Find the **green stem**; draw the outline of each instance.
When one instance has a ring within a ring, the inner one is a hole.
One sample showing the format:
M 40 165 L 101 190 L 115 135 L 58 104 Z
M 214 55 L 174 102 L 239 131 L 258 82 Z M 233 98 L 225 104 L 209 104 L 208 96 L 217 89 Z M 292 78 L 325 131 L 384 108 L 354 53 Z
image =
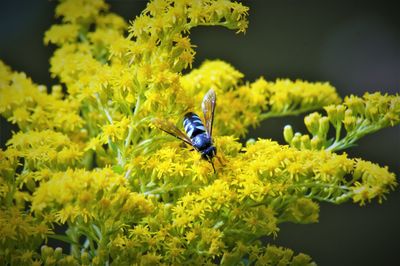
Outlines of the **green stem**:
M 54 235 L 47 235 L 48 238 L 50 238 L 68 243 L 72 245 L 80 245 L 78 244 L 80 243 L 76 242 L 67 236 L 65 235 L 52 234 Z
M 67 231 L 66 229 L 66 234 L 69 239 L 71 239 L 70 250 L 71 255 L 75 257 L 75 258 L 79 258 L 80 256 L 80 250 L 79 237 L 80 235 L 76 227 L 69 224 L 68 227 Z
M 345 149 L 351 147 L 355 145 L 354 143 L 361 138 L 366 135 L 375 132 L 381 128 L 379 125 L 371 124 L 367 125 L 362 125 L 355 129 L 349 133 L 343 138 L 339 140 L 336 134 L 336 139 L 330 146 L 325 149 L 328 151 L 337 151 Z
M 108 139 L 108 144 L 111 149 L 117 154 L 118 165 L 119 165 L 122 167 L 126 166 L 125 165 L 125 155 L 124 150 L 123 150 L 109 138 Z M 111 125 L 113 124 L 113 120 L 107 108 L 105 108 L 101 102 L 101 101 L 100 97 L 98 93 L 96 93 L 95 96 L 100 109 L 102 110 L 106 117 L 108 121 Z
M 136 117 L 139 111 L 139 110 L 141 103 L 140 95 L 138 95 L 137 100 L 135 105 L 134 114 L 133 112 L 133 117 Z
M 113 120 L 112 117 L 107 109 L 105 108 L 101 102 L 101 101 L 100 97 L 98 93 L 95 93 L 95 95 L 96 99 L 101 111 L 103 111 L 103 112 L 105 115 L 110 124 L 113 124 Z
M 337 125 L 336 130 L 335 142 L 339 140 L 340 139 L 340 135 L 342 126 L 342 123 L 341 122 Z
M 133 128 L 132 122 L 129 126 L 129 129 L 128 134 L 125 140 L 124 148 L 126 149 L 128 147 L 131 142 L 134 129 L 134 126 Z
M 92 227 L 80 226 L 79 228 L 79 232 L 80 232 L 85 235 L 90 239 L 95 240 L 97 242 L 101 239 L 97 237 L 96 232 L 94 232 Z
M 313 199 L 317 200 L 321 202 L 327 202 L 333 204 L 339 204 L 343 202 L 346 199 L 350 197 L 350 194 L 346 194 L 345 193 L 346 197 L 338 197 L 334 199 L 331 199 L 318 196 L 307 196 L 307 198 Z
M 89 244 L 92 257 L 93 255 L 94 257 L 96 250 L 94 245 L 93 238 L 92 240 L 89 236 L 87 239 L 89 240 Z
M 124 175 L 125 178 L 129 178 L 132 171 L 132 168 L 129 168 Z

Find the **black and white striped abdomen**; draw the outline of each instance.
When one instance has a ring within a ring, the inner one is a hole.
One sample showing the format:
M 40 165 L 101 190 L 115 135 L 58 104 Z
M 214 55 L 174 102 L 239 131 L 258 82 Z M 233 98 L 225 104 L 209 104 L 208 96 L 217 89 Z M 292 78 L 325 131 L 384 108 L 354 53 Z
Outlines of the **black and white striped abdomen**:
M 187 136 L 191 139 L 192 139 L 197 136 L 197 135 L 206 133 L 206 130 L 200 118 L 195 114 L 191 112 L 185 114 L 184 118 L 183 123 Z

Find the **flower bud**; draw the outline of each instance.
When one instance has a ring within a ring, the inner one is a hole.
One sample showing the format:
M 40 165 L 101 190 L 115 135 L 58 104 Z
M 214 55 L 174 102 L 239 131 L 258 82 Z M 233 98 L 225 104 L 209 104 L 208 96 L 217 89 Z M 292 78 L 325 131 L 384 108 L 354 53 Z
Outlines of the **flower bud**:
M 345 113 L 345 117 L 348 116 L 352 116 L 353 115 L 353 111 L 350 109 L 346 109 Z
M 365 109 L 365 115 L 369 120 L 373 121 L 377 121 L 379 118 L 379 111 L 377 107 L 371 104 L 368 104 Z
M 328 115 L 329 119 L 335 128 L 337 128 L 342 122 L 345 116 L 345 112 L 346 108 L 344 105 L 336 105 L 338 106 L 333 105 L 329 105 L 324 108 L 326 111 Z
M 90 263 L 90 258 L 88 252 L 83 251 L 81 254 L 81 261 L 82 265 L 89 265 Z
M 326 139 L 327 133 L 328 135 L 329 127 L 329 118 L 325 116 L 319 119 L 319 127 L 318 136 L 322 137 L 320 138 L 322 139 Z
M 53 256 L 54 251 L 53 248 L 46 246 L 48 245 L 43 245 L 41 248 L 41 254 L 43 258 L 45 258 Z
M 321 138 L 317 136 L 314 136 L 311 140 L 311 149 L 315 150 L 319 150 L 323 147 L 322 146 L 323 143 Z
M 349 198 L 349 194 L 347 193 L 344 194 L 339 196 L 335 198 L 335 202 L 339 204 L 342 203 L 346 202 Z
M 315 112 L 308 115 L 304 118 L 304 122 L 309 132 L 313 135 L 317 135 L 319 130 L 319 120 L 321 117 L 321 115 L 319 113 Z
M 336 106 L 334 105 L 329 105 L 325 107 L 324 108 L 327 113 L 327 115 L 329 119 L 335 128 L 336 128 L 337 122 L 336 117 L 337 119 L 337 113 Z
M 47 93 L 47 87 L 43 85 L 38 85 L 37 87 L 39 92 L 44 93 L 48 94 Z
M 62 253 L 63 251 L 61 247 L 57 247 L 54 252 L 54 255 L 57 260 L 61 259 L 62 257 Z
M 346 107 L 343 105 L 338 105 L 336 106 L 337 114 L 337 123 L 341 123 L 343 120 L 345 116 Z
M 293 138 L 293 136 L 294 136 L 292 127 L 290 125 L 286 125 L 284 128 L 283 134 L 284 136 L 285 141 L 289 144 L 290 144 Z
M 58 99 L 61 99 L 63 97 L 62 86 L 60 85 L 54 85 L 53 87 L 52 85 L 51 94 L 54 96 Z
M 307 134 L 302 136 L 301 135 L 300 141 L 301 139 L 301 148 L 302 150 L 307 149 L 309 150 L 311 148 L 311 144 L 309 135 Z
M 353 131 L 355 129 L 357 120 L 356 117 L 352 116 L 346 116 L 343 122 L 345 127 L 346 131 L 349 132 Z
M 301 145 L 301 134 L 297 132 L 292 139 L 291 143 L 290 144 L 291 146 L 296 148 L 299 149 L 300 149 Z
M 344 102 L 347 107 L 352 110 L 353 114 L 357 115 L 360 114 L 364 114 L 364 110 L 365 108 L 363 100 L 356 96 L 352 95 L 350 96 L 345 98 Z
M 44 261 L 44 265 L 47 266 L 53 266 L 53 265 L 55 266 L 57 261 L 54 257 L 47 257 Z
M 254 142 L 256 142 L 254 138 L 251 138 L 246 141 L 246 146 L 252 145 L 256 143 Z

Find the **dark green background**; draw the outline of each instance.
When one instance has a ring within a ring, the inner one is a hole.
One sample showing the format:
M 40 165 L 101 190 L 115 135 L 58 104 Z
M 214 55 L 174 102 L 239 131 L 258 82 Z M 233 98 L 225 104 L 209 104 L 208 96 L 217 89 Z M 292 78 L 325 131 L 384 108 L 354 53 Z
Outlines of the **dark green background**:
M 400 26 L 397 7 L 387 1 L 376 2 L 354 1 L 317 1 L 283 0 L 269 1 L 255 0 L 245 2 L 250 8 L 250 26 L 246 34 L 237 34 L 224 28 L 206 27 L 194 29 L 191 36 L 193 43 L 197 45 L 196 68 L 205 58 L 226 60 L 246 75 L 246 79 L 252 81 L 261 75 L 270 80 L 277 78 L 299 78 L 311 81 L 328 81 L 336 87 L 341 96 L 353 93 L 361 96 L 365 92 L 384 91 L 392 94 L 400 91 Z M 362 207 L 349 203 L 338 206 L 321 204 L 320 223 L 307 225 L 283 224 L 275 243 L 291 248 L 295 251 L 310 254 L 319 265 L 399 265 L 400 213 L 400 194 L 397 188 L 382 205 L 375 203 Z M 26 72 L 36 83 L 50 85 L 58 82 L 50 79 L 48 71 L 49 65 L 48 61 L 54 47 L 44 47 L 42 39 L 44 31 L 55 21 L 53 14 L 56 1 L 10 1 L 1 2 L 0 17 L 0 58 L 15 70 Z M 347 150 L 352 157 L 360 157 L 384 165 L 399 176 L 400 127 L 383 130 L 362 139 L 357 147 Z M 284 125 L 290 123 L 297 130 L 305 131 L 301 116 L 266 120 L 259 128 L 250 131 L 250 137 L 271 138 L 283 143 L 281 133 Z M 132 20 L 145 5 L 145 1 L 111 0 L 111 10 Z M 10 136 L 10 127 L 2 119 L 1 124 L 1 145 Z

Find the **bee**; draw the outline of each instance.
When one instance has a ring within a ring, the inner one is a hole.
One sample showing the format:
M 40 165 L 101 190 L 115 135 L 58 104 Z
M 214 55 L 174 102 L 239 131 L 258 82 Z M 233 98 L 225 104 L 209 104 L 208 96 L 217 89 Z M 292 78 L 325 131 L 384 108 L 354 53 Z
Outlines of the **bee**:
M 217 151 L 215 146 L 213 145 L 212 136 L 212 130 L 214 118 L 214 114 L 216 103 L 216 95 L 213 89 L 210 89 L 205 95 L 202 102 L 202 108 L 205 122 L 205 126 L 197 114 L 190 112 L 186 113 L 184 116 L 183 124 L 186 134 L 179 129 L 172 123 L 168 121 L 159 119 L 153 120 L 154 125 L 163 131 L 181 140 L 190 145 L 199 152 L 201 153 L 202 158 L 210 162 L 215 173 L 215 169 L 212 158 L 216 156 Z

